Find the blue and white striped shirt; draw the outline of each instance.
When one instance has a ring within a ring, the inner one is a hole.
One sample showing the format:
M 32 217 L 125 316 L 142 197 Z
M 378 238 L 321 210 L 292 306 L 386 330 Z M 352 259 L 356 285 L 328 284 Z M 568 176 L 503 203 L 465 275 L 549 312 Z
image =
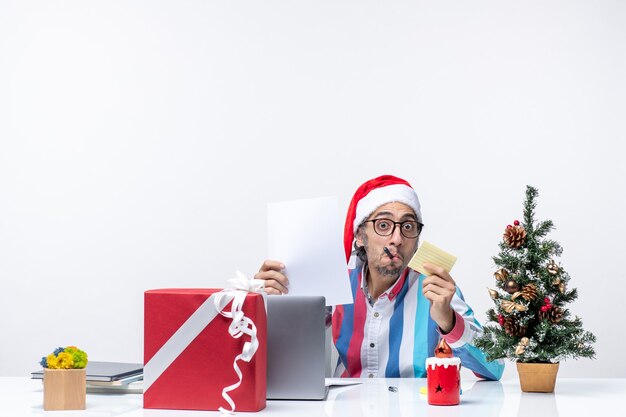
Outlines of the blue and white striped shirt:
M 444 338 L 452 348 L 454 355 L 461 359 L 462 365 L 470 369 L 479 377 L 497 381 L 502 375 L 505 364 L 502 360 L 487 362 L 484 353 L 472 344 L 473 339 L 482 332 L 482 327 L 475 318 L 472 310 L 465 302 L 462 294 L 458 287 L 450 305 L 457 315 L 455 326 L 448 334 L 442 335 L 437 325 L 430 317 L 430 303 L 422 293 L 422 283 L 425 276 L 407 268 L 393 285 L 372 304 L 368 302 L 364 288 L 363 275 L 363 265 L 359 265 L 350 271 L 350 282 L 355 303 L 337 306 L 334 310 L 332 320 L 333 339 L 339 355 L 339 360 L 335 373 L 335 377 L 426 377 L 425 361 L 427 357 L 434 355 L 434 350 L 440 338 Z

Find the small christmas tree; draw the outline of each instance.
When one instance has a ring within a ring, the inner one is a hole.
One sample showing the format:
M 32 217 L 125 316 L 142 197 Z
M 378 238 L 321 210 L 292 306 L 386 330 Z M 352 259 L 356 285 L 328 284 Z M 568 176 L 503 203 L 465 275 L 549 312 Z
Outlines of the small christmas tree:
M 595 352 L 592 346 L 596 339 L 594 335 L 582 328 L 582 320 L 578 317 L 572 318 L 565 305 L 577 299 L 577 290 L 568 288 L 570 276 L 554 259 L 562 254 L 562 247 L 556 242 L 545 237 L 554 228 L 551 220 L 535 223 L 534 214 L 538 190 L 527 185 L 524 207 L 524 223 L 517 221 L 506 227 L 498 256 L 492 258 L 499 269 L 494 273 L 497 289 L 487 289 L 496 306 L 486 312 L 490 323 L 484 326 L 484 333 L 476 341 L 476 345 L 486 353 L 489 360 L 508 358 L 517 362 L 534 363 L 557 363 L 569 357 L 573 358 L 584 357 L 594 358 Z

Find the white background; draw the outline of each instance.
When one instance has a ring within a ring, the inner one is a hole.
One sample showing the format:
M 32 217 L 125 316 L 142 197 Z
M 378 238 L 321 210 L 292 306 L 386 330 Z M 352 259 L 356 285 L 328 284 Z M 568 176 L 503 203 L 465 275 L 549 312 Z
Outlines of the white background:
M 492 304 L 485 287 L 493 286 L 493 257 L 505 226 L 520 217 L 527 183 L 539 188 L 538 218 L 553 220 L 557 228 L 551 236 L 565 247 L 561 261 L 581 295 L 570 308 L 598 338 L 596 360 L 567 361 L 561 365 L 560 376 L 626 377 L 623 344 L 625 221 L 626 57 L 626 3 L 619 1 L 301 1 L 0 1 L 0 376 L 26 375 L 37 368 L 39 358 L 60 345 L 75 344 L 88 351 L 92 360 L 142 361 L 143 290 L 167 287 L 221 287 L 239 269 L 252 275 L 267 254 L 266 206 L 268 202 L 337 195 L 344 211 L 355 188 L 369 178 L 388 172 L 408 179 L 420 194 L 426 226 L 423 237 L 459 257 L 453 274 L 480 319 Z M 514 366 L 508 366 L 506 375 L 515 376 Z

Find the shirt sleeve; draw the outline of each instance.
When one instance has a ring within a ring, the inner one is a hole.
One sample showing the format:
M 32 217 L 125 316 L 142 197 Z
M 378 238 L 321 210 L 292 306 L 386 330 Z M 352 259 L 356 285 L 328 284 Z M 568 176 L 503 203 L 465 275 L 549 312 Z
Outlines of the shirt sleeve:
M 327 328 L 331 327 L 332 323 L 332 317 L 333 307 L 331 306 L 326 306 L 325 311 L 325 324 L 326 328 Z
M 477 321 L 471 308 L 465 301 L 458 286 L 456 292 L 451 302 L 451 306 L 455 312 L 456 321 L 454 326 L 450 333 L 440 335 L 450 346 L 453 350 L 454 354 L 461 359 L 463 365 L 474 372 L 478 377 L 490 380 L 500 380 L 504 369 L 504 361 L 500 359 L 495 361 L 487 361 L 485 354 L 473 344 L 474 339 L 483 333 L 482 325 Z

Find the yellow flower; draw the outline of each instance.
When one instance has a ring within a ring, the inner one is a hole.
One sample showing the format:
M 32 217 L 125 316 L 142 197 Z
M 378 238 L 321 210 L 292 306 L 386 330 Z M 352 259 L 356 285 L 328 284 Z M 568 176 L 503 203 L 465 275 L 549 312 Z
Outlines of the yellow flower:
M 73 368 L 74 362 L 73 355 L 67 352 L 62 352 L 57 355 L 58 362 L 58 368 L 61 369 L 69 369 Z
M 58 359 L 54 354 L 53 352 L 46 357 L 48 368 L 53 369 L 58 369 Z

